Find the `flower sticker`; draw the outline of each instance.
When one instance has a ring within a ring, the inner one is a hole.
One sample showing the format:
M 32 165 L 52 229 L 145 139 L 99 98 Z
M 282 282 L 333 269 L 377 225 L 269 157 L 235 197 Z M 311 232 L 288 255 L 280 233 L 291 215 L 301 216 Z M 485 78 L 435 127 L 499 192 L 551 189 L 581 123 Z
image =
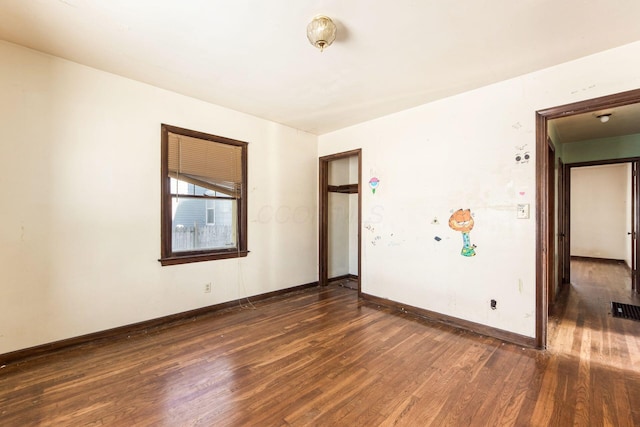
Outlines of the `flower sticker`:
M 369 181 L 369 185 L 372 190 L 372 193 L 375 194 L 376 190 L 377 186 L 378 188 L 379 182 L 380 182 L 378 178 L 374 177 L 372 177 Z

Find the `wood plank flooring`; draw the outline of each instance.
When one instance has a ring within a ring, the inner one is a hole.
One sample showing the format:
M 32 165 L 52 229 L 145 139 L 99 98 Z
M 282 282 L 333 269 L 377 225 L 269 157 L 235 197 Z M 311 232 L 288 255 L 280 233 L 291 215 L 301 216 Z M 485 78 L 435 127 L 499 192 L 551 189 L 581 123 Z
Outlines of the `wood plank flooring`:
M 640 322 L 611 317 L 609 304 L 613 301 L 640 305 L 640 298 L 632 293 L 630 275 L 626 266 L 621 263 L 606 263 L 580 259 L 571 261 L 572 285 L 563 291 L 556 311 L 549 319 L 549 352 L 553 354 L 543 380 L 541 393 L 550 393 L 563 398 L 546 402 L 539 401 L 532 416 L 550 425 L 575 425 L 640 426 Z
M 207 315 L 183 325 L 113 341 L 85 345 L 0 368 L 0 426 L 376 426 L 566 426 L 640 426 L 640 322 L 610 317 L 608 304 L 613 300 L 639 304 L 629 291 L 628 272 L 621 266 L 581 261 L 572 266 L 573 284 L 564 291 L 549 324 L 550 345 L 547 352 L 524 348 L 407 315 L 398 314 L 357 299 L 355 291 L 337 285 L 306 290 L 255 303 L 255 309 L 238 308 Z

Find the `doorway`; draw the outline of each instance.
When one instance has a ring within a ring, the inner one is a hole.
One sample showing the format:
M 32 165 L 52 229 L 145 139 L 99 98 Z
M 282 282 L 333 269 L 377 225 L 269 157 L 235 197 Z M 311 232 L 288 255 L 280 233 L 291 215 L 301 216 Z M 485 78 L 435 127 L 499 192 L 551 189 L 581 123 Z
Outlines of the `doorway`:
M 361 149 L 326 156 L 319 158 L 319 286 L 325 286 L 334 281 L 347 281 L 354 284 L 360 297 L 361 291 L 361 241 L 360 237 L 361 221 L 361 193 L 360 189 L 361 175 Z
M 536 332 L 535 343 L 538 348 L 546 348 L 547 342 L 547 329 L 549 302 L 549 291 L 557 286 L 549 281 L 556 281 L 559 275 L 552 274 L 556 268 L 560 271 L 566 271 L 568 267 L 569 255 L 567 248 L 569 236 L 563 241 L 562 259 L 554 259 L 552 247 L 556 244 L 555 236 L 565 234 L 568 224 L 564 221 L 558 221 L 555 209 L 550 201 L 550 194 L 558 188 L 554 177 L 555 162 L 552 162 L 548 153 L 549 120 L 635 104 L 640 104 L 640 90 L 630 91 L 542 110 L 536 112 L 536 222 L 537 226 L 536 237 Z M 634 262 L 632 274 L 633 282 L 633 289 L 637 291 L 638 273 L 637 262 Z M 637 211 L 638 191 L 637 187 L 634 191 L 635 206 Z M 638 239 L 634 239 L 635 254 L 638 254 Z M 636 227 L 639 221 L 637 214 L 635 220 Z M 570 181 L 566 175 L 564 182 Z M 558 229 L 561 224 L 565 230 Z M 564 204 L 569 204 L 568 200 L 564 200 Z
M 634 234 L 632 193 L 633 181 L 632 169 L 635 161 L 616 160 L 614 161 L 581 163 L 568 165 L 571 183 L 567 191 L 570 195 L 571 201 L 570 208 L 560 213 L 560 217 L 567 217 L 571 227 L 568 231 L 571 238 L 570 259 L 581 258 L 594 261 L 620 263 L 630 270 L 633 264 L 633 234 Z

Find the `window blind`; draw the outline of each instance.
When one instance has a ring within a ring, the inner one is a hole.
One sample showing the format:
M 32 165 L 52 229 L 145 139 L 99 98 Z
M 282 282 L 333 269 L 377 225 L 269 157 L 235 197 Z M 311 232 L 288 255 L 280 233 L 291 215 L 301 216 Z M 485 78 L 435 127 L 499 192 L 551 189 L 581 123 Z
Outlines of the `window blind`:
M 228 195 L 236 199 L 240 198 L 242 185 L 242 147 L 176 134 L 168 132 L 168 176 Z

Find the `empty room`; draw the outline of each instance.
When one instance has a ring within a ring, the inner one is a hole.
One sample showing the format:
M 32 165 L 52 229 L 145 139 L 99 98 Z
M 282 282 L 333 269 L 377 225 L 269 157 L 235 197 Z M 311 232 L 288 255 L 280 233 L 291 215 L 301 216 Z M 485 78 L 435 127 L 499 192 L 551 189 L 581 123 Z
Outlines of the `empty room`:
M 388 2 L 294 1 L 6 0 L 0 1 L 0 290 L 0 426 L 381 426 L 549 426 L 640 425 L 640 157 L 640 2 L 623 0 L 607 6 L 581 1 Z

